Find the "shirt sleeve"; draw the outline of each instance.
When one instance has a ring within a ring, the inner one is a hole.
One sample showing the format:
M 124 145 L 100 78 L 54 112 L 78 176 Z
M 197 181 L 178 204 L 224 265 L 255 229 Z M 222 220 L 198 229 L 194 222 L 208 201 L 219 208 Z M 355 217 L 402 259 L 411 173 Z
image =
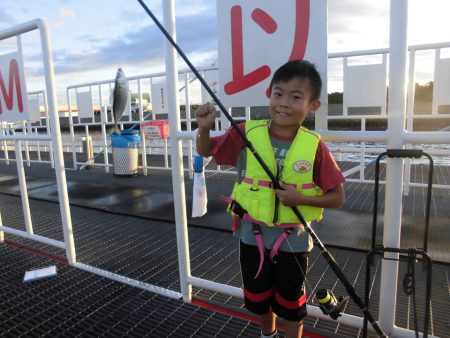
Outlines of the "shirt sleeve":
M 324 192 L 326 192 L 335 188 L 346 181 L 344 177 L 338 165 L 334 159 L 329 149 L 325 143 L 320 139 L 318 146 L 314 166 L 313 179 L 316 185 L 320 187 Z
M 218 165 L 230 165 L 235 166 L 237 161 L 238 156 L 241 151 L 245 146 L 244 142 L 234 127 L 230 127 L 223 135 L 217 137 L 211 138 L 211 142 L 210 144 L 211 150 L 211 154 L 215 160 Z M 237 126 L 244 132 L 245 123 L 241 123 Z

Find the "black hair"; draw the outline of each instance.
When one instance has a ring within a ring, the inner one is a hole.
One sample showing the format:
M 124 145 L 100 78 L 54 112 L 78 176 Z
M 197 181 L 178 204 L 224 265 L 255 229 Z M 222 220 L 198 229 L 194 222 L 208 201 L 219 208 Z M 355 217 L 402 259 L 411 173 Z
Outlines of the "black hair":
M 314 64 L 308 61 L 304 60 L 293 60 L 286 63 L 276 70 L 272 78 L 269 89 L 271 90 L 274 84 L 280 82 L 286 82 L 291 80 L 295 78 L 305 79 L 309 80 L 310 85 L 311 89 L 311 100 L 319 100 L 322 87 L 322 81 L 320 75 L 317 70 Z

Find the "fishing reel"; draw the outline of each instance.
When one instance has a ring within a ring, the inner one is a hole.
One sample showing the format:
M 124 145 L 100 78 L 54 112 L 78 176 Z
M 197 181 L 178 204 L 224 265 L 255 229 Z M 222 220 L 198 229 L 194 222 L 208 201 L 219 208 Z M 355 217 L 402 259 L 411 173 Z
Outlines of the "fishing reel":
M 316 292 L 316 297 L 319 303 L 319 307 L 325 315 L 329 315 L 332 319 L 336 320 L 341 314 L 342 309 L 349 299 L 349 297 L 341 297 L 337 298 L 330 290 L 325 289 L 321 289 Z

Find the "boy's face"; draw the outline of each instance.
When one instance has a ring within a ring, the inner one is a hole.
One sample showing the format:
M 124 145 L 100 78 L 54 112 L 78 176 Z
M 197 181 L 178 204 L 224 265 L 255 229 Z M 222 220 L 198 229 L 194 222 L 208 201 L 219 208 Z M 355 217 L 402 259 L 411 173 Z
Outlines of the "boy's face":
M 297 128 L 301 125 L 308 114 L 317 110 L 320 106 L 320 100 L 311 100 L 311 87 L 308 79 L 298 78 L 294 78 L 286 82 L 280 82 L 274 83 L 271 89 L 271 95 L 269 105 L 269 110 L 273 120 L 271 125 L 280 128 Z

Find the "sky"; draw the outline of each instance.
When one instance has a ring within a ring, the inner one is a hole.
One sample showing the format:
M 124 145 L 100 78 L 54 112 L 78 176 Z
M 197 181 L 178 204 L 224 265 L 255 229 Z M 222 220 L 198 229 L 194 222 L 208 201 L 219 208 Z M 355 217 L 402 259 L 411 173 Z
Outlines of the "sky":
M 58 101 L 63 101 L 66 87 L 70 85 L 113 79 L 118 67 L 123 67 L 128 77 L 164 71 L 164 37 L 136 0 L 0 0 L 0 31 L 37 18 L 43 18 L 49 27 L 54 62 L 55 78 L 58 94 Z M 328 0 L 328 53 L 387 48 L 389 45 L 389 12 L 390 0 Z M 175 7 L 178 43 L 196 67 L 208 66 L 217 61 L 217 23 L 216 0 L 175 0 Z M 449 0 L 408 0 L 408 45 L 424 44 L 450 41 Z M 28 91 L 43 89 L 42 62 L 37 33 L 29 33 L 22 36 L 26 78 Z M 145 0 L 146 4 L 162 22 L 162 0 Z M 15 39 L 0 41 L 0 55 L 17 49 Z M 432 80 L 432 65 L 426 64 L 416 78 L 425 82 Z M 179 64 L 180 70 L 187 67 L 183 64 Z M 335 88 L 329 83 L 329 92 Z M 431 59 L 432 55 L 424 56 Z

